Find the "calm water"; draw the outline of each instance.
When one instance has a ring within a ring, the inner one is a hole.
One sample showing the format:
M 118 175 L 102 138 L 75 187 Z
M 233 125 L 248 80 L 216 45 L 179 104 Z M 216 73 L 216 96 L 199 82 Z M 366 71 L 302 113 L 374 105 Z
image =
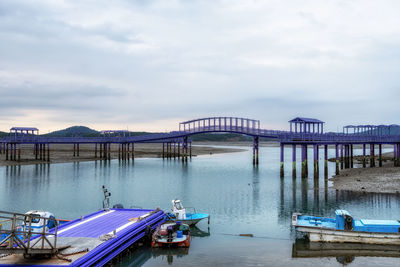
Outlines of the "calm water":
M 219 265 L 248 266 L 307 266 L 314 265 L 339 266 L 345 261 L 354 266 L 360 265 L 371 266 L 392 266 L 400 264 L 400 258 L 378 257 L 328 257 L 295 258 L 291 256 L 301 248 L 295 244 L 295 234 L 290 225 L 293 211 L 329 216 L 333 216 L 335 209 L 348 209 L 354 217 L 400 219 L 400 199 L 399 195 L 338 192 L 329 188 L 330 184 L 323 178 L 323 163 L 321 163 L 320 179 L 292 179 L 291 174 L 290 149 L 286 150 L 285 178 L 279 178 L 279 148 L 260 148 L 260 164 L 258 168 L 252 168 L 250 151 L 236 153 L 197 157 L 184 166 L 179 160 L 145 159 L 136 159 L 134 163 L 121 163 L 116 160 L 106 163 L 101 161 L 47 165 L 32 165 L 0 168 L 0 209 L 21 212 L 25 212 L 30 209 L 41 209 L 53 211 L 58 218 L 74 219 L 97 210 L 101 207 L 103 197 L 101 186 L 105 185 L 112 192 L 111 203 L 122 203 L 127 207 L 160 208 L 170 211 L 172 198 L 180 198 L 185 206 L 196 207 L 197 210 L 211 214 L 211 221 L 208 229 L 207 222 L 200 222 L 189 250 L 179 250 L 151 251 L 151 249 L 141 249 L 123 259 L 119 266 L 165 266 L 169 264 L 180 266 L 214 266 Z M 329 164 L 329 177 L 334 173 L 334 163 Z M 254 237 L 241 237 L 237 235 L 252 233 Z M 299 163 L 297 174 L 301 174 Z M 309 153 L 311 161 L 312 153 L 310 149 Z M 313 173 L 311 165 L 309 175 Z

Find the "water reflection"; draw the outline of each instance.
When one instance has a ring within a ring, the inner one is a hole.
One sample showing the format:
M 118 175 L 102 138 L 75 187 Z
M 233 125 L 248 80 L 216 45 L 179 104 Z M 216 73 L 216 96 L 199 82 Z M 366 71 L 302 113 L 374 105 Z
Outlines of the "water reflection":
M 356 257 L 391 257 L 400 258 L 400 246 L 384 245 L 362 244 L 336 243 L 331 243 L 309 242 L 304 239 L 298 239 L 293 243 L 292 250 L 292 258 L 314 258 L 335 257 L 338 262 L 342 264 L 349 264 L 353 262 Z

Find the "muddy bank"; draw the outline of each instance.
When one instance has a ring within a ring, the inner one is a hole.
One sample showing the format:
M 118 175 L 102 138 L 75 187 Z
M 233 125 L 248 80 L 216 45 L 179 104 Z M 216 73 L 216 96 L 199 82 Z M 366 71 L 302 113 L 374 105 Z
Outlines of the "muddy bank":
M 73 157 L 73 145 L 55 144 L 50 146 L 50 163 L 56 163 L 75 162 L 99 160 L 99 149 L 97 155 L 97 159 L 95 156 L 95 148 L 94 144 L 80 144 L 80 150 L 79 157 Z M 6 157 L 5 154 L 0 154 L 0 166 L 25 165 L 30 164 L 49 163 L 44 160 L 35 160 L 35 157 L 33 153 L 33 145 L 21 145 L 21 160 L 17 161 L 5 161 Z M 214 143 L 201 142 L 203 143 L 193 143 L 192 150 L 192 156 L 217 154 L 224 153 L 229 153 L 245 151 L 247 149 L 230 148 L 214 146 Z M 135 144 L 135 158 L 153 158 L 162 157 L 162 144 Z M 111 159 L 118 159 L 118 145 L 114 144 L 111 147 Z M 218 143 L 219 145 L 228 146 L 233 145 L 229 143 Z M 132 157 L 131 153 L 129 157 Z
M 369 168 L 369 156 L 366 160 L 367 164 L 367 168 L 362 168 L 362 156 L 355 156 L 355 164 L 353 169 L 345 169 L 341 170 L 339 175 L 332 177 L 331 180 L 335 189 L 362 192 L 387 193 L 391 193 L 400 194 L 400 167 L 394 167 L 393 158 L 393 152 L 391 152 L 382 154 L 383 167 L 379 167 Z M 376 161 L 376 166 L 378 166 L 378 161 Z

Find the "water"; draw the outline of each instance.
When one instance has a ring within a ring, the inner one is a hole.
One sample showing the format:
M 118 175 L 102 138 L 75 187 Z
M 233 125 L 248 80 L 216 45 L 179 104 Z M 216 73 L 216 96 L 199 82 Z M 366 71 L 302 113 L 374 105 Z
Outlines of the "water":
M 21 212 L 33 209 L 42 209 L 54 212 L 58 218 L 74 219 L 97 210 L 101 207 L 103 197 L 101 186 L 104 185 L 112 192 L 111 203 L 123 203 L 126 207 L 161 208 L 167 211 L 171 209 L 171 199 L 180 198 L 185 206 L 195 207 L 198 211 L 212 214 L 209 229 L 207 222 L 200 222 L 189 250 L 170 250 L 153 252 L 149 249 L 141 249 L 130 255 L 125 256 L 119 266 L 164 266 L 168 264 L 179 266 L 214 266 L 218 265 L 249 266 L 306 266 L 315 265 L 340 266 L 345 260 L 353 265 L 378 266 L 392 266 L 400 264 L 399 258 L 379 257 L 331 257 L 292 258 L 295 236 L 290 224 L 293 211 L 333 217 L 335 209 L 347 209 L 354 217 L 400 219 L 400 199 L 399 195 L 338 192 L 329 188 L 330 183 L 323 178 L 323 160 L 320 164 L 320 179 L 292 179 L 291 170 L 291 154 L 289 148 L 285 152 L 285 176 L 282 180 L 279 176 L 279 147 L 262 147 L 260 151 L 260 166 L 255 168 L 251 164 L 251 151 L 197 157 L 184 166 L 179 160 L 145 159 L 136 159 L 134 164 L 115 161 L 107 162 L 102 161 L 43 165 L 0 167 L 0 209 Z M 335 170 L 334 163 L 329 163 L 329 177 Z M 255 237 L 240 237 L 239 234 L 253 234 Z M 297 172 L 299 178 L 300 170 L 299 162 Z M 310 162 L 313 152 L 309 150 Z M 308 174 L 313 174 L 311 165 Z M 321 160 L 324 153 L 321 149 Z M 300 150 L 296 155 L 300 158 Z

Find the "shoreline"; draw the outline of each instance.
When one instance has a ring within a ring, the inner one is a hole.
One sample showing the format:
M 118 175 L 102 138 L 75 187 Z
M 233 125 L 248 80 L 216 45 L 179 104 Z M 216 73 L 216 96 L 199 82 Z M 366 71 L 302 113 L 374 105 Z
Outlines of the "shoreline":
M 104 160 L 99 157 L 99 151 L 96 159 L 95 154 L 95 150 L 93 145 L 87 144 L 80 145 L 80 157 L 73 157 L 73 145 L 56 144 L 51 146 L 50 147 L 50 162 L 45 160 L 35 160 L 33 153 L 32 146 L 26 145 L 21 146 L 21 160 L 17 161 L 5 160 L 5 155 L 0 153 L 0 167 L 5 166 L 36 165 L 34 164 L 54 164 L 59 163 L 82 162 L 101 160 Z M 228 148 L 222 146 L 248 146 L 245 144 L 239 145 L 236 143 L 201 142 L 197 142 L 192 145 L 192 157 L 207 155 L 242 152 L 248 149 L 234 148 Z M 162 144 L 135 144 L 135 149 L 134 158 L 162 158 Z M 118 159 L 118 145 L 111 145 L 111 160 Z M 130 160 L 132 159 L 132 155 L 130 152 Z
M 335 175 L 329 179 L 333 183 L 332 187 L 337 190 L 371 193 L 381 193 L 400 194 L 400 167 L 394 167 L 393 158 L 393 152 L 382 153 L 383 167 L 375 167 L 371 168 L 368 163 L 366 168 L 362 168 L 362 156 L 355 156 L 354 168 L 344 169 L 340 170 L 340 175 Z M 369 164 L 369 158 L 367 155 L 366 160 Z

